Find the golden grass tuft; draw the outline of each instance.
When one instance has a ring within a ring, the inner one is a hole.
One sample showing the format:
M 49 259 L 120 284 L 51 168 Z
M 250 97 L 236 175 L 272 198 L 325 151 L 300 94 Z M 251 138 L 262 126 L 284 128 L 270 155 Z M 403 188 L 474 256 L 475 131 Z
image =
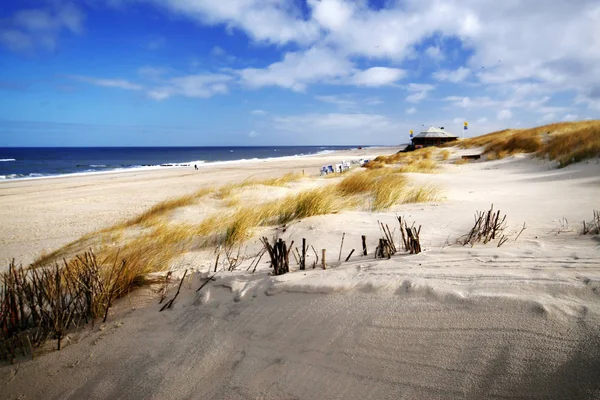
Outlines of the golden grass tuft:
M 397 169 L 401 172 L 424 173 L 432 173 L 436 172 L 438 168 L 437 164 L 434 160 L 425 158 L 423 159 L 412 160 L 405 164 L 402 165 Z
M 569 122 L 556 123 L 528 129 L 508 129 L 460 141 L 459 146 L 464 148 L 485 147 L 484 154 L 488 155 L 488 160 L 499 159 L 518 153 L 535 153 L 539 156 L 548 158 L 558 162 L 559 167 L 563 167 L 572 163 L 595 157 L 600 155 L 600 120 L 591 120 L 587 121 Z
M 551 136 L 541 151 L 542 154 L 549 157 L 550 159 L 558 161 L 559 167 L 563 167 L 573 163 L 592 158 L 600 155 L 600 120 L 597 125 L 591 124 L 584 126 L 575 133 Z
M 441 154 L 442 160 L 446 161 L 447 160 L 448 160 L 451 154 L 451 151 L 447 149 L 443 149 L 445 150 L 442 150 L 440 154 Z
M 368 170 L 364 172 L 358 171 L 346 177 L 340 182 L 337 184 L 336 189 L 343 195 L 352 195 L 364 193 L 371 191 L 373 187 L 374 183 L 374 178 L 375 174 L 372 173 L 375 171 L 383 171 L 381 170 Z
M 285 186 L 289 183 L 298 181 L 304 177 L 301 173 L 288 173 L 278 178 L 267 179 L 257 181 L 254 183 L 258 185 L 271 186 Z
M 400 152 L 387 156 L 378 156 L 374 161 L 376 164 L 370 167 L 368 163 L 366 167 L 371 169 L 376 168 L 383 168 L 384 164 L 401 164 L 401 168 L 399 172 L 432 173 L 437 169 L 437 164 L 433 157 L 438 148 L 428 147 L 410 152 Z
M 407 179 L 402 175 L 388 175 L 390 176 L 385 176 L 379 179 L 373 190 L 372 210 L 378 210 L 387 209 L 393 205 L 400 202 L 406 191 L 406 187 Z
M 426 185 L 424 186 L 416 187 L 412 188 L 407 192 L 403 201 L 405 203 L 415 203 L 432 202 L 441 200 L 441 189 L 434 185 Z
M 301 173 L 288 173 L 284 175 L 276 178 L 263 179 L 263 180 L 248 179 L 241 182 L 233 183 L 221 186 L 216 192 L 216 197 L 219 199 L 226 199 L 232 196 L 235 191 L 248 187 L 261 185 L 266 186 L 285 186 L 290 183 L 300 180 L 303 176 Z
M 141 224 L 145 226 L 150 226 L 154 224 L 158 218 L 171 211 L 178 208 L 194 204 L 198 198 L 195 194 L 191 195 L 188 195 L 177 198 L 167 200 L 159 203 L 153 206 L 149 209 L 141 214 L 119 225 L 120 228 L 123 228 Z
M 278 216 L 279 223 L 286 223 L 295 219 L 307 218 L 312 216 L 336 213 L 343 209 L 345 203 L 330 187 L 321 187 L 304 191 L 298 194 L 290 196 L 282 201 L 277 206 L 279 207 Z

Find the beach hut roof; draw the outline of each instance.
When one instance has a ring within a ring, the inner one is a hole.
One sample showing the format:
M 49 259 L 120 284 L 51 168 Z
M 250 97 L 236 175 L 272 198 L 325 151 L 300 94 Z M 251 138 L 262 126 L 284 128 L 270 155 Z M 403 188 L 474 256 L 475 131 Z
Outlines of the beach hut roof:
M 440 128 L 438 128 L 431 126 L 426 130 L 421 132 L 414 137 L 417 138 L 456 138 L 459 137 L 446 131 Z

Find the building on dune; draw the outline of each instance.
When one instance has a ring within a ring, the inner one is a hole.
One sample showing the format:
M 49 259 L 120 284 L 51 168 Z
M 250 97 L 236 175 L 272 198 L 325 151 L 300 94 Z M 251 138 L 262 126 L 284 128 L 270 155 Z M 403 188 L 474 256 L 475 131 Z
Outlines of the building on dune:
M 446 131 L 442 127 L 438 128 L 431 126 L 427 130 L 423 131 L 416 135 L 412 139 L 412 148 L 414 149 L 423 147 L 438 146 L 450 142 L 457 140 L 459 137 Z

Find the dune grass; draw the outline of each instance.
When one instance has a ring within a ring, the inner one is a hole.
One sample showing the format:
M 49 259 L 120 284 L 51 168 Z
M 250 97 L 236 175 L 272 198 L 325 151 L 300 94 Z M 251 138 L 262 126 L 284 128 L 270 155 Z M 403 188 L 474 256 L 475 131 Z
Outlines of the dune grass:
M 451 151 L 447 149 L 445 149 L 440 152 L 440 154 L 441 156 L 444 161 L 448 160 L 451 154 Z
M 438 150 L 434 147 L 428 147 L 409 152 L 400 152 L 387 156 L 380 156 L 375 158 L 373 162 L 377 163 L 375 166 L 369 167 L 367 163 L 367 168 L 382 168 L 385 165 L 400 165 L 400 172 L 425 173 L 434 173 L 437 169 L 437 163 L 434 158 Z M 444 159 L 450 156 L 448 151 L 448 156 L 444 158 L 443 154 L 439 155 Z
M 556 123 L 528 129 L 508 129 L 460 141 L 459 146 L 463 148 L 484 147 L 484 153 L 489 161 L 520 153 L 535 153 L 540 157 L 547 157 L 558 162 L 558 167 L 563 167 L 572 163 L 595 157 L 600 155 L 600 120 L 590 120 L 588 121 L 568 122 Z
M 283 187 L 290 183 L 298 181 L 303 178 L 303 175 L 299 173 L 288 173 L 279 177 L 259 180 L 253 179 L 248 179 L 241 182 L 233 183 L 221 186 L 216 192 L 215 196 L 220 199 L 226 199 L 233 195 L 233 193 L 237 190 L 249 187 L 262 185 L 263 186 L 268 186 Z
M 36 266 L 47 265 L 60 257 L 72 255 L 93 247 L 100 258 L 109 259 L 117 257 L 127 260 L 132 275 L 141 276 L 149 272 L 165 270 L 171 266 L 173 260 L 190 249 L 222 244 L 230 245 L 244 242 L 249 239 L 257 227 L 281 224 L 313 216 L 331 214 L 358 207 L 366 202 L 371 210 L 384 210 L 396 204 L 437 200 L 432 190 L 410 187 L 401 167 L 395 168 L 382 163 L 382 167 L 375 169 L 361 169 L 349 172 L 342 180 L 290 195 L 285 198 L 257 204 L 244 204 L 233 200 L 232 192 L 240 188 L 258 184 L 273 186 L 285 185 L 300 178 L 300 174 L 289 174 L 272 180 L 260 181 L 246 181 L 215 189 L 208 188 L 189 195 L 159 203 L 136 217 L 99 232 L 87 236 L 37 260 Z M 170 221 L 169 213 L 177 208 L 192 206 L 199 198 L 212 194 L 217 198 L 229 195 L 229 199 L 222 203 L 223 209 L 209 214 L 198 224 L 175 224 Z M 420 157 L 416 162 L 423 163 L 434 162 Z
M 400 201 L 406 192 L 406 185 L 407 181 L 404 175 L 391 175 L 380 177 L 377 181 L 373 188 L 372 210 L 380 210 L 389 208 Z
M 436 161 L 432 159 L 428 158 L 419 159 L 411 160 L 400 166 L 399 169 L 400 172 L 425 173 L 434 173 L 438 170 L 438 166 Z

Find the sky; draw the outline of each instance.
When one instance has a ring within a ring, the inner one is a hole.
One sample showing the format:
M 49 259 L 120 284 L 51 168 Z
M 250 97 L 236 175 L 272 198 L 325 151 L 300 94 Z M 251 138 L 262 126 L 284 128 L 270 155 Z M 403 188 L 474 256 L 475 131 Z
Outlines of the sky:
M 501 129 L 536 126 L 552 122 L 600 118 L 600 2 L 584 0 L 368 0 L 3 0 L 0 4 L 0 146 L 95 146 L 360 145 L 407 143 L 411 129 L 417 132 L 433 124 L 465 138 Z M 464 120 L 469 122 L 469 130 L 463 131 Z

